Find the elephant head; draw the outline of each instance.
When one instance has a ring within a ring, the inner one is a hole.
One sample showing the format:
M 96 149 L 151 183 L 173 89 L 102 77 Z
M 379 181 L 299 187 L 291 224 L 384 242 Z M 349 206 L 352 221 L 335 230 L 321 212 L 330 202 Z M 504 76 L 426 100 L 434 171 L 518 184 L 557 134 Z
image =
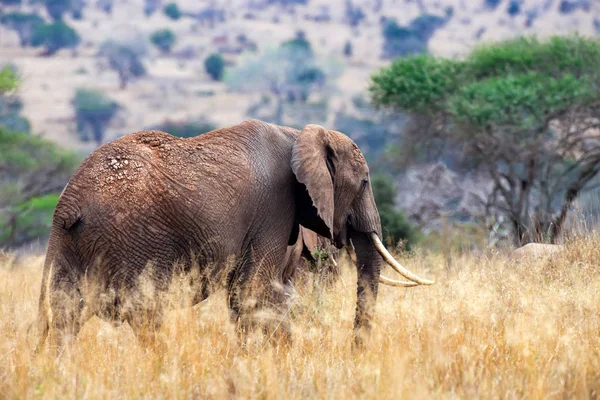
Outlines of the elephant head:
M 381 241 L 381 223 L 371 187 L 368 166 L 364 157 L 354 142 L 344 134 L 326 129 L 317 125 L 307 125 L 300 133 L 292 149 L 291 167 L 300 185 L 297 195 L 297 219 L 300 224 L 331 240 L 337 248 L 345 247 L 355 254 L 358 275 L 357 284 L 357 303 L 355 321 L 355 343 L 360 345 L 370 330 L 374 306 L 377 295 L 379 282 L 395 286 L 431 285 L 433 281 L 423 279 L 403 268 L 384 247 Z M 380 270 L 383 259 L 399 273 L 411 281 L 409 282 L 399 281 L 380 276 Z

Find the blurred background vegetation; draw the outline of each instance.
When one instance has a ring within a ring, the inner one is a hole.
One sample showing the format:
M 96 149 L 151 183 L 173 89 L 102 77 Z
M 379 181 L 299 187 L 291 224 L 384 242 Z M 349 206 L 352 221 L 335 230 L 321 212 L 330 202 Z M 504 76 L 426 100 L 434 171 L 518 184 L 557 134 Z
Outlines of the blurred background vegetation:
M 58 195 L 81 159 L 95 148 L 124 134 L 142 129 L 160 129 L 185 139 L 253 117 L 298 128 L 312 122 L 349 134 L 365 154 L 372 171 L 372 184 L 382 221 L 386 242 L 410 249 L 417 244 L 430 249 L 471 249 L 518 245 L 532 241 L 559 242 L 568 237 L 579 209 L 587 227 L 597 226 L 598 173 L 600 169 L 599 117 L 600 3 L 587 0 L 476 0 L 469 2 L 457 0 L 236 0 L 232 2 L 179 0 L 0 0 L 0 247 L 28 249 L 44 245 Z

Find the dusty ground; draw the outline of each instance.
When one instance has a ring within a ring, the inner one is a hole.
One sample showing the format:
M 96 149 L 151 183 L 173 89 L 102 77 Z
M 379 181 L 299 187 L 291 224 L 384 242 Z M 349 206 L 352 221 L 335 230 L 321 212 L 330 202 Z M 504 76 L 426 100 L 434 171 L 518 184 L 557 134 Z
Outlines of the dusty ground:
M 56 361 L 46 353 L 35 359 L 32 354 L 35 329 L 27 330 L 36 317 L 42 258 L 26 258 L 14 264 L 7 258 L 0 265 L 0 392 L 4 398 L 234 398 L 521 398 L 533 399 L 597 398 L 600 387 L 600 237 L 571 242 L 564 253 L 549 258 L 514 260 L 502 255 L 404 256 L 404 265 L 439 282 L 435 286 L 412 289 L 381 287 L 376 314 L 376 326 L 368 350 L 353 354 L 350 347 L 355 303 L 355 273 L 346 265 L 342 281 L 319 297 L 307 292 L 291 311 L 295 340 L 290 349 L 267 346 L 244 354 L 235 342 L 232 325 L 228 322 L 225 297 L 220 294 L 193 308 L 173 312 L 161 333 L 167 349 L 155 352 L 139 346 L 129 326 L 114 328 L 94 318 L 86 325 L 71 350 Z
M 189 18 L 171 22 L 160 10 L 148 19 L 143 13 L 143 0 L 116 0 L 112 14 L 108 15 L 90 5 L 84 9 L 84 19 L 80 21 L 67 20 L 83 38 L 76 57 L 68 49 L 51 58 L 39 57 L 39 50 L 19 49 L 16 34 L 0 27 L 0 63 L 9 62 L 16 64 L 22 73 L 23 82 L 19 92 L 25 103 L 24 113 L 32 122 L 34 132 L 73 148 L 89 151 L 94 145 L 80 143 L 75 132 L 71 102 L 76 87 L 98 88 L 125 107 L 107 131 L 107 139 L 150 126 L 167 118 L 178 120 L 208 117 L 218 125 L 230 125 L 245 119 L 248 106 L 257 101 L 260 95 L 232 93 L 221 83 L 212 83 L 204 73 L 203 60 L 217 48 L 216 41 L 224 39 L 227 45 L 234 44 L 236 35 L 243 33 L 261 49 L 292 37 L 297 30 L 303 30 L 320 57 L 337 59 L 345 67 L 337 83 L 338 90 L 331 94 L 330 114 L 348 105 L 353 95 L 365 93 L 370 74 L 387 62 L 380 59 L 382 44 L 380 17 L 394 17 L 402 24 L 406 24 L 423 12 L 442 15 L 448 6 L 453 6 L 454 15 L 447 25 L 437 31 L 429 42 L 430 52 L 445 56 L 459 56 L 469 50 L 476 42 L 501 39 L 521 33 L 556 34 L 577 31 L 583 34 L 595 34 L 594 19 L 600 17 L 599 3 L 593 1 L 591 12 L 577 11 L 566 16 L 558 12 L 559 0 L 523 0 L 521 15 L 510 19 L 506 13 L 507 1 L 503 1 L 494 12 L 483 7 L 481 0 L 382 0 L 379 10 L 377 0 L 356 0 L 352 3 L 361 7 L 367 17 L 357 30 L 344 23 L 345 0 L 310 0 L 307 6 L 296 6 L 294 14 L 278 6 L 260 8 L 261 1 L 236 0 L 224 2 L 185 0 L 177 1 L 181 9 L 188 12 L 196 12 L 211 4 L 223 4 L 227 11 L 227 20 L 212 27 L 202 25 Z M 96 56 L 98 47 L 106 38 L 144 43 L 154 30 L 168 27 L 177 34 L 178 41 L 174 49 L 175 54 L 190 48 L 196 55 L 192 60 L 183 60 L 174 55 L 162 56 L 148 44 L 148 55 L 144 61 L 150 75 L 133 83 L 125 90 L 119 90 L 116 73 L 99 68 Z M 319 23 L 305 20 L 306 16 L 319 14 L 326 9 L 331 17 L 331 22 Z M 350 59 L 343 58 L 342 49 L 347 40 L 352 41 L 354 54 Z M 525 26 L 527 14 L 535 11 L 539 15 L 530 27 Z M 27 7 L 43 14 L 41 6 L 36 4 Z M 227 55 L 232 64 L 237 61 L 237 56 Z M 254 20 L 244 17 L 250 12 L 254 15 Z M 203 95 L 214 90 L 215 96 Z

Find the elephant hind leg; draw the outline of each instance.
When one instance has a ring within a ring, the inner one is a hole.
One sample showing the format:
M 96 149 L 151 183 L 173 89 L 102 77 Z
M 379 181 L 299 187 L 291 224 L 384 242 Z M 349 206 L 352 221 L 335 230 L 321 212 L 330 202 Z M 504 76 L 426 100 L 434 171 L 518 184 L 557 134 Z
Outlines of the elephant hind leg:
M 253 285 L 242 280 L 235 285 L 229 286 L 229 306 L 232 320 L 236 325 L 238 335 L 243 347 L 247 347 L 249 334 L 262 331 L 265 339 L 273 344 L 290 344 L 292 339 L 291 332 L 291 326 L 288 315 L 288 307 L 284 285 L 279 283 L 262 283 Z
M 48 300 L 49 309 L 47 313 L 48 322 L 45 324 L 41 322 L 40 342 L 38 346 L 43 343 L 46 335 L 49 336 L 50 345 L 58 354 L 76 338 L 85 320 L 84 306 L 82 297 L 80 292 L 76 286 L 70 282 L 60 282 L 52 286 L 48 294 Z

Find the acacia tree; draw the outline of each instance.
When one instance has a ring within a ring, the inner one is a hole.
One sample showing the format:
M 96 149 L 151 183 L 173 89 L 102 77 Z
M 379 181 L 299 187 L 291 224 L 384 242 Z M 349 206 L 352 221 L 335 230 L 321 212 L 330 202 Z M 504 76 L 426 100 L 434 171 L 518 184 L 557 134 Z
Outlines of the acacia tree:
M 464 165 L 484 171 L 492 183 L 490 193 L 480 199 L 488 215 L 504 216 L 510 222 L 516 245 L 535 240 L 557 241 L 569 209 L 582 191 L 589 189 L 600 170 L 600 78 L 597 68 L 600 58 L 600 40 L 567 35 L 542 41 L 535 38 L 520 38 L 477 48 L 463 60 L 453 60 L 424 55 L 395 61 L 372 77 L 370 91 L 375 105 L 401 110 L 411 116 L 411 128 L 407 129 L 403 146 L 409 150 L 406 154 L 448 155 L 450 151 Z
M 107 126 L 114 117 L 120 108 L 118 104 L 105 96 L 102 92 L 90 89 L 77 89 L 71 104 L 75 107 L 75 114 L 77 125 L 77 129 L 83 141 L 94 140 L 99 147 L 102 144 Z

